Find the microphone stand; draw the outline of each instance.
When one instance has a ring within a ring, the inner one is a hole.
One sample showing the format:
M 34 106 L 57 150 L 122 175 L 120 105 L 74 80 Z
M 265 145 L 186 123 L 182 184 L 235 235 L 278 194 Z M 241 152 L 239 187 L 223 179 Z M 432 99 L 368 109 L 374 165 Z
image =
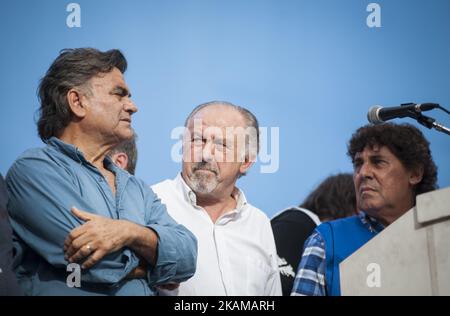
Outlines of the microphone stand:
M 412 118 L 417 120 L 417 122 L 426 127 L 429 129 L 433 128 L 450 136 L 450 128 L 447 127 L 439 123 L 434 119 L 430 117 L 424 115 L 419 112 L 412 111 L 408 111 L 409 115 L 408 116 Z M 448 113 L 448 111 L 443 108 L 442 108 L 444 111 Z

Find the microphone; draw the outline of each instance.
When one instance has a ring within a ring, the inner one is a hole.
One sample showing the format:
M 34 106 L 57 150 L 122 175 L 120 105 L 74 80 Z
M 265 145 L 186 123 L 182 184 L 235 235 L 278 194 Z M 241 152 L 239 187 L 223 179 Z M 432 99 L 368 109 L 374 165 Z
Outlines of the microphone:
M 407 103 L 400 106 L 392 107 L 384 107 L 377 105 L 371 107 L 368 112 L 367 117 L 368 121 L 373 124 L 380 124 L 386 121 L 396 118 L 401 118 L 406 117 L 417 118 L 417 115 L 424 111 L 428 111 L 439 107 L 439 104 L 433 103 L 425 103 L 419 104 L 411 103 Z

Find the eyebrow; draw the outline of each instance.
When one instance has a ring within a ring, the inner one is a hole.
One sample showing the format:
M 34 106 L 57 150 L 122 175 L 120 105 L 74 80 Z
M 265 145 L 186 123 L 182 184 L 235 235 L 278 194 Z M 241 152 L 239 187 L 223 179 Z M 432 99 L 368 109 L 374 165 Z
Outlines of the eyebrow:
M 371 155 L 367 158 L 370 160 L 379 159 L 386 159 L 386 157 L 384 155 L 380 154 L 373 154 L 375 155 Z M 360 161 L 361 161 L 364 159 L 360 156 L 355 156 L 355 159 L 354 157 L 353 162 Z
M 112 89 L 111 94 L 118 94 L 123 97 L 127 96 L 130 97 L 131 97 L 131 94 L 127 88 L 121 86 L 117 86 Z
M 227 140 L 224 138 L 222 138 L 214 137 L 214 143 L 220 143 L 218 142 L 225 144 L 225 145 L 227 144 Z M 204 135 L 203 134 L 198 132 L 195 132 L 191 134 L 191 138 L 198 137 L 204 139 L 205 139 Z

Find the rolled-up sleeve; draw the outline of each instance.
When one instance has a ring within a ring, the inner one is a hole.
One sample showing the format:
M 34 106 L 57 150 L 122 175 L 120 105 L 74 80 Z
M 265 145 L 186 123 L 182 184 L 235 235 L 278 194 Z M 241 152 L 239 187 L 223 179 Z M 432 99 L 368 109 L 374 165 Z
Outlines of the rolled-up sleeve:
M 150 270 L 148 276 L 150 285 L 154 286 L 171 282 L 178 283 L 185 281 L 194 275 L 196 269 L 197 251 L 197 241 L 195 236 L 186 228 L 182 225 L 176 223 L 167 212 L 166 207 L 151 189 L 148 189 L 147 206 L 147 226 L 155 231 L 158 236 L 157 255 L 156 265 Z
M 55 268 L 66 269 L 68 263 L 65 259 L 63 248 L 65 239 L 73 229 L 84 223 L 70 212 L 72 206 L 90 212 L 94 212 L 77 190 L 69 171 L 49 160 L 34 157 L 17 160 L 10 169 L 6 179 L 9 196 L 8 208 L 12 227 L 20 239 Z M 114 284 L 125 278 L 138 264 L 139 260 L 135 254 L 127 248 L 106 256 L 92 268 L 82 271 L 81 278 L 83 282 Z

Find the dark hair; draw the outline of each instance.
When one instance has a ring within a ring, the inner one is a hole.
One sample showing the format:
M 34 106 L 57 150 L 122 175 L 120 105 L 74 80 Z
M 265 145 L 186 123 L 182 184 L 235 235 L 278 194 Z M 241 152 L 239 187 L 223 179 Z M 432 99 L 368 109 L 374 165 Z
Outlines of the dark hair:
M 53 136 L 58 136 L 69 123 L 72 117 L 72 114 L 67 99 L 67 94 L 69 90 L 76 87 L 88 89 L 86 85 L 90 79 L 100 73 L 108 73 L 115 67 L 124 73 L 127 67 L 127 62 L 124 56 L 119 50 L 115 49 L 103 52 L 93 48 L 78 48 L 74 49 L 64 49 L 52 64 L 40 82 L 38 90 L 38 97 L 40 101 L 39 118 L 37 124 L 39 137 L 45 142 Z
M 407 123 L 401 124 L 386 123 L 381 125 L 367 125 L 360 128 L 353 134 L 348 145 L 348 154 L 353 162 L 356 154 L 363 151 L 366 146 L 372 147 L 376 145 L 385 146 L 399 159 L 406 169 L 411 170 L 418 168 L 423 168 L 423 177 L 420 183 L 417 184 L 414 189 L 414 196 L 437 189 L 437 168 L 433 160 L 429 146 L 429 142 L 425 138 L 421 131 L 412 125 Z
M 137 137 L 136 133 L 134 131 L 132 139 L 126 140 L 120 143 L 111 150 L 108 154 L 109 157 L 117 153 L 124 153 L 127 155 L 128 159 L 128 163 L 125 169 L 126 170 L 131 174 L 134 175 L 135 173 L 137 162 L 138 155 L 136 143 Z
M 356 204 L 356 197 L 352 174 L 348 173 L 342 173 L 330 176 L 320 183 L 318 187 L 310 193 L 300 206 L 301 207 L 309 210 L 318 215 L 321 220 L 329 220 L 347 217 L 356 214 L 357 209 Z

